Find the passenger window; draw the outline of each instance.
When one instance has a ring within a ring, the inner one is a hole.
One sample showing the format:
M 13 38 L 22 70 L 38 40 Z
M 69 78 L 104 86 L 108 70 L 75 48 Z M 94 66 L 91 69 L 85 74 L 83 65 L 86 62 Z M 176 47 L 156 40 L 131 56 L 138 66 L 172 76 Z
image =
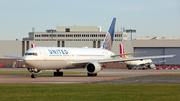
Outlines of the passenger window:
M 27 53 L 24 55 L 32 55 L 37 56 L 37 53 Z

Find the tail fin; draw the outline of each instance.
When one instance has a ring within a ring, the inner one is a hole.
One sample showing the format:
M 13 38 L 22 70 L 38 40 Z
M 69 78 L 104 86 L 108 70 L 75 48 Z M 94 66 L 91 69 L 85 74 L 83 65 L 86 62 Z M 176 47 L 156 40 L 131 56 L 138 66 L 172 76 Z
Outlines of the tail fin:
M 31 48 L 34 48 L 36 46 L 33 44 L 31 44 Z
M 116 18 L 113 18 L 112 22 L 107 33 L 105 38 L 101 47 L 101 49 L 106 49 L 110 51 L 111 51 L 113 43 L 114 32 L 115 28 Z
M 120 54 L 125 54 L 125 52 L 124 48 L 122 44 L 119 44 L 120 52 Z M 127 58 L 127 56 L 126 55 L 122 55 L 119 57 L 123 58 Z

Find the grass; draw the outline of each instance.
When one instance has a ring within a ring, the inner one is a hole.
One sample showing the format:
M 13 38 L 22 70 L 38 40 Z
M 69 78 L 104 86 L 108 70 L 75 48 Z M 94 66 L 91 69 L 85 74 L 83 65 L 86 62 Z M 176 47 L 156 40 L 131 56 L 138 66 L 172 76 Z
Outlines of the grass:
M 30 72 L 26 71 L 0 71 L 0 75 L 21 75 L 32 74 Z M 62 73 L 67 74 L 87 74 L 87 72 L 69 72 L 65 71 Z M 41 73 L 37 73 L 38 75 L 41 74 L 53 74 L 53 71 L 44 71 Z
M 75 84 L 77 85 L 72 84 L 68 85 L 48 84 L 0 84 L 0 100 L 3 101 L 55 101 L 105 101 L 145 101 L 143 100 L 150 101 L 178 101 L 180 98 L 180 85 L 103 85 L 97 84 L 99 85 L 89 84 Z

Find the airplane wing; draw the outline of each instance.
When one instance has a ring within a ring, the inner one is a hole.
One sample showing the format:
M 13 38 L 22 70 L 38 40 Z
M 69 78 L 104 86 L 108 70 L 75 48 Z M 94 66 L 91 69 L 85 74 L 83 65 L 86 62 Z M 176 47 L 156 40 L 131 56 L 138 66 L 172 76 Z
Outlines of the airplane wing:
M 164 58 L 173 57 L 176 55 L 165 55 L 161 56 L 152 56 L 140 57 L 126 58 L 110 59 L 103 60 L 99 60 L 99 63 L 103 63 L 114 62 L 122 62 L 127 61 L 138 60 L 149 59 L 160 58 Z
M 20 59 L 23 60 L 23 57 L 10 55 L 4 55 L 4 57 L 8 57 L 16 59 Z
M 165 58 L 174 57 L 177 55 L 164 55 L 162 56 L 153 56 L 139 57 L 128 58 L 124 58 L 110 59 L 94 60 L 79 61 L 74 61 L 71 63 L 75 65 L 78 64 L 84 64 L 89 63 L 95 61 L 97 61 L 99 63 L 104 63 L 117 62 L 123 62 L 128 61 L 139 60 L 148 59 L 161 58 Z
M 141 52 L 131 53 L 119 54 L 112 55 L 111 57 L 113 57 L 125 55 L 129 55 L 142 53 L 146 53 L 146 50 L 145 52 Z

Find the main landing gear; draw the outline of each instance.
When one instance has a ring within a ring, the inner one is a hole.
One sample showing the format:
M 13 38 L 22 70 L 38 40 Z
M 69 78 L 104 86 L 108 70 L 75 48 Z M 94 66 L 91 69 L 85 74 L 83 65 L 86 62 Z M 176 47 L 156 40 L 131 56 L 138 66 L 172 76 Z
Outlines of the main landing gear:
M 87 76 L 97 76 L 97 73 L 93 74 L 87 73 Z
M 63 72 L 60 72 L 58 68 L 56 71 L 58 72 L 54 72 L 54 76 L 63 76 Z

